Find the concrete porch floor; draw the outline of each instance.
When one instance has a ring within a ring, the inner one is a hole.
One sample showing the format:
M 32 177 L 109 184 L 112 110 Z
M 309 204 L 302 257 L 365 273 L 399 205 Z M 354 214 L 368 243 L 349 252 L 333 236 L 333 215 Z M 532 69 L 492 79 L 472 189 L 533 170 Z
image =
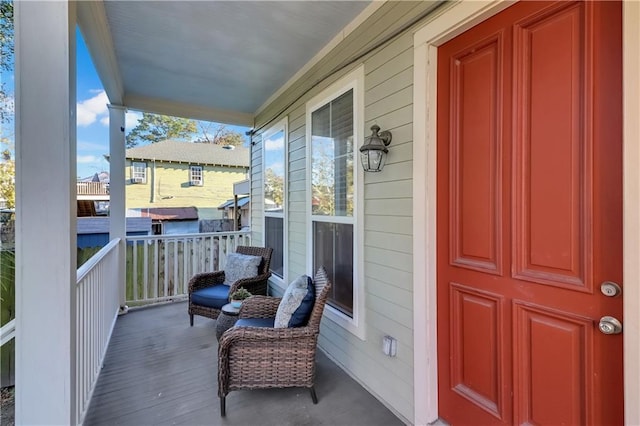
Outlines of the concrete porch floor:
M 179 302 L 130 312 L 117 320 L 104 365 L 85 419 L 84 425 L 337 425 L 400 425 L 404 423 L 321 352 L 317 351 L 316 389 L 318 404 L 314 405 L 307 389 L 280 389 L 231 392 L 227 397 L 227 414 L 225 418 L 220 417 L 217 389 L 217 342 L 215 336 L 215 321 L 196 316 L 194 327 L 189 327 L 186 302 Z

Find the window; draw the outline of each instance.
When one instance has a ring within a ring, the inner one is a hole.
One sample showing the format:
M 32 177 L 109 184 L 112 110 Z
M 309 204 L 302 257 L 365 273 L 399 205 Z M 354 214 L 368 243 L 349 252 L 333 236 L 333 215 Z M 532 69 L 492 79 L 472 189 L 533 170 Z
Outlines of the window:
M 273 252 L 270 267 L 273 275 L 284 282 L 285 233 L 285 203 L 287 191 L 285 182 L 286 170 L 286 155 L 287 123 L 285 119 L 264 133 L 263 138 L 263 160 L 264 168 L 263 172 L 264 192 L 264 246 L 273 248 Z
M 145 162 L 132 162 L 131 171 L 131 175 L 132 183 L 146 183 L 147 178 L 146 177 L 146 167 L 147 167 Z
M 333 283 L 333 287 L 328 299 L 329 311 L 334 320 L 364 339 L 363 320 L 364 309 L 362 285 L 357 284 L 361 262 L 356 249 L 360 245 L 357 225 L 360 215 L 361 195 L 357 184 L 360 180 L 354 149 L 364 126 L 361 120 L 363 108 L 362 89 L 364 75 L 362 66 L 307 103 L 307 116 L 308 142 L 307 152 L 309 175 L 309 235 L 310 269 L 314 272 L 323 265 Z
M 190 166 L 190 178 L 189 176 L 191 186 L 202 186 L 203 184 L 203 170 L 202 166 Z
M 164 227 L 162 222 L 152 222 L 152 235 L 163 235 L 164 233 Z

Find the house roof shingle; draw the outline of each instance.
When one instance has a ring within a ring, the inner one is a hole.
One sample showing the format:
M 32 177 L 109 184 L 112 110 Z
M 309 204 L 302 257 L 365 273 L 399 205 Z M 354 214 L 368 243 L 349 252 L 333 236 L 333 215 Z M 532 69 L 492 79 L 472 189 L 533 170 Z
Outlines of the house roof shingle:
M 126 159 L 133 159 L 178 162 L 194 164 L 219 165 L 226 166 L 249 167 L 249 148 L 238 146 L 229 149 L 219 145 L 204 143 L 199 143 L 183 142 L 172 140 L 163 141 L 143 146 L 131 148 L 126 150 Z
M 235 199 L 229 199 L 218 207 L 219 210 L 223 210 L 230 207 L 233 207 Z M 242 207 L 249 203 L 250 202 L 250 198 L 249 196 L 245 196 L 243 197 L 239 197 L 238 200 L 238 207 Z

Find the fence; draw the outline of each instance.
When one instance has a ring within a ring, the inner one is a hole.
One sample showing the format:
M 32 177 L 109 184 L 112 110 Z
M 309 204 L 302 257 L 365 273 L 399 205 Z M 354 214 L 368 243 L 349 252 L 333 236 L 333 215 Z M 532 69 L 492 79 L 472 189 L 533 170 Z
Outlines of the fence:
M 109 189 L 107 184 L 100 182 L 77 182 L 77 195 L 109 195 Z
M 127 237 L 126 259 L 126 299 L 129 307 L 185 298 L 188 293 L 188 281 L 196 273 L 213 271 L 223 269 L 226 262 L 226 255 L 235 251 L 238 245 L 251 245 L 250 233 L 239 231 L 194 234 Z

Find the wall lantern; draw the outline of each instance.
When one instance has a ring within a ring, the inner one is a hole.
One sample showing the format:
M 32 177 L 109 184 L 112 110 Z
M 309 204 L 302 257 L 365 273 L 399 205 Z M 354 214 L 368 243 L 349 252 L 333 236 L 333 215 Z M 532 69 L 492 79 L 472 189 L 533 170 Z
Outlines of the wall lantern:
M 371 136 L 365 138 L 365 144 L 360 149 L 362 165 L 365 172 L 378 172 L 383 169 L 388 151 L 386 147 L 390 144 L 392 137 L 391 131 L 382 131 L 379 135 L 380 127 L 374 124 L 371 128 L 372 132 Z

